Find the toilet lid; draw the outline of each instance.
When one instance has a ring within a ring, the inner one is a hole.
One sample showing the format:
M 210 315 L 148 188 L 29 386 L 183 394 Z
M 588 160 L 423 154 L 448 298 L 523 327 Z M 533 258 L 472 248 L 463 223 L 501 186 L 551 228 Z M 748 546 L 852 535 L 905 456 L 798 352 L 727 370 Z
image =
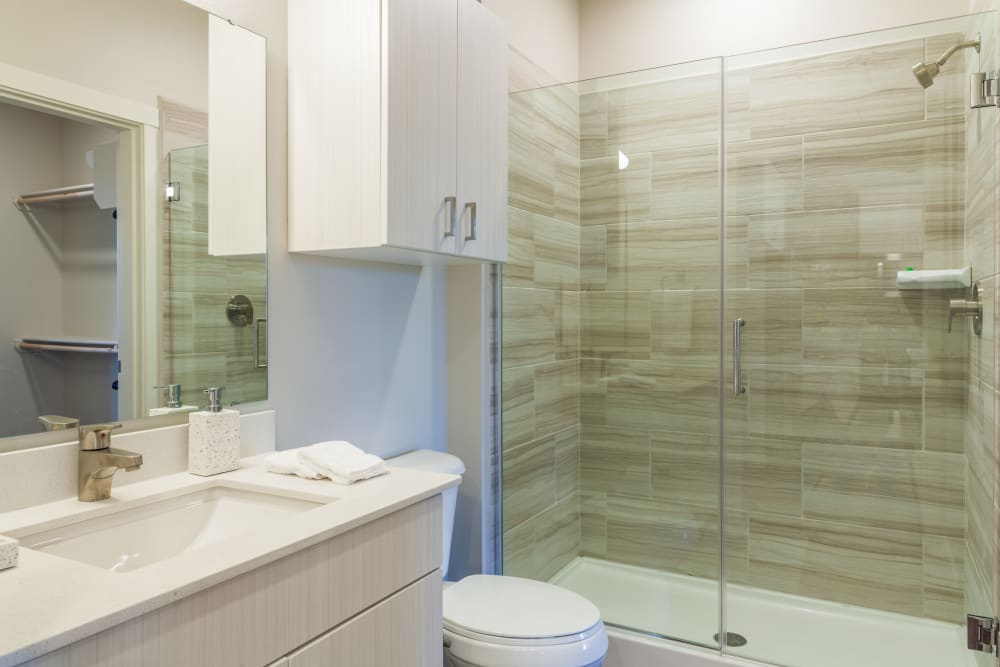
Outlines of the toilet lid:
M 588 631 L 600 622 L 600 613 L 596 606 L 578 594 L 551 584 L 521 578 L 504 576 L 472 575 L 445 589 L 443 598 L 444 624 L 450 631 L 465 631 L 496 637 L 536 639 L 574 635 Z

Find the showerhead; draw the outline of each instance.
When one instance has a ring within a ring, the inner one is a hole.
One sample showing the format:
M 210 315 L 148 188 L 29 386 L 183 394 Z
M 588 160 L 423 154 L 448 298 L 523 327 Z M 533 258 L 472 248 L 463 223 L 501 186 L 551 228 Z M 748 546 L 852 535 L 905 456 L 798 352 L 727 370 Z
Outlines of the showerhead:
M 972 48 L 979 52 L 981 44 L 981 38 L 978 34 L 974 40 L 961 43 L 950 48 L 938 59 L 934 61 L 919 62 L 911 68 L 915 77 L 922 87 L 926 89 L 933 85 L 935 79 L 939 74 L 942 68 L 953 54 L 960 50 Z
M 940 65 L 936 62 L 920 62 L 912 67 L 912 71 L 917 80 L 923 88 L 929 88 L 934 82 L 934 80 L 940 72 Z

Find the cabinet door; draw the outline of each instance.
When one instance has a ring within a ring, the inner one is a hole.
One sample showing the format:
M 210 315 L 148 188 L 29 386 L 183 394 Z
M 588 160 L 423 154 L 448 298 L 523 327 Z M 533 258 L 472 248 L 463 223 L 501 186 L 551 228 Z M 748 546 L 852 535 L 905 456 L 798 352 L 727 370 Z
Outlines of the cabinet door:
M 442 659 L 442 591 L 440 571 L 435 571 L 390 598 L 313 641 L 288 656 L 288 667 L 440 667 Z
M 384 151 L 383 157 L 387 192 L 387 241 L 389 245 L 435 252 L 455 253 L 455 235 L 450 234 L 456 188 L 456 87 L 457 17 L 456 0 L 383 0 L 383 29 Z
M 508 85 L 506 36 L 502 22 L 475 0 L 458 0 L 458 185 L 460 221 L 458 236 L 458 250 L 461 255 L 503 262 L 507 260 L 507 91 Z

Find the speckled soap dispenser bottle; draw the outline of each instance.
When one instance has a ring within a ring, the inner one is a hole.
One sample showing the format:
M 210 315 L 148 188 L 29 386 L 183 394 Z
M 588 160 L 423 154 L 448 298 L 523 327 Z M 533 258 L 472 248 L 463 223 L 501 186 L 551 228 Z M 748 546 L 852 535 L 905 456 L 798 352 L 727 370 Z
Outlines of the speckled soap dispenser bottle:
M 196 475 L 209 476 L 234 470 L 239 467 L 240 449 L 240 434 L 239 411 L 222 408 L 222 387 L 212 387 L 204 391 L 208 396 L 208 410 L 191 413 L 189 417 L 188 454 L 189 472 Z

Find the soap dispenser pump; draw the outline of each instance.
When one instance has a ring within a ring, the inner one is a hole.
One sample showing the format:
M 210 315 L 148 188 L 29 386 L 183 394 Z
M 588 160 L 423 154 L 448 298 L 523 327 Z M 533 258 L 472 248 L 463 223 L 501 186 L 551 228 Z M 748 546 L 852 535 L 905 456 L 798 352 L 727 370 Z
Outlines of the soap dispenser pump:
M 240 434 L 239 411 L 222 408 L 222 387 L 210 387 L 204 391 L 208 397 L 208 405 L 206 410 L 191 413 L 189 418 L 188 451 L 189 472 L 201 476 L 209 476 L 234 470 L 239 467 L 240 449 Z

